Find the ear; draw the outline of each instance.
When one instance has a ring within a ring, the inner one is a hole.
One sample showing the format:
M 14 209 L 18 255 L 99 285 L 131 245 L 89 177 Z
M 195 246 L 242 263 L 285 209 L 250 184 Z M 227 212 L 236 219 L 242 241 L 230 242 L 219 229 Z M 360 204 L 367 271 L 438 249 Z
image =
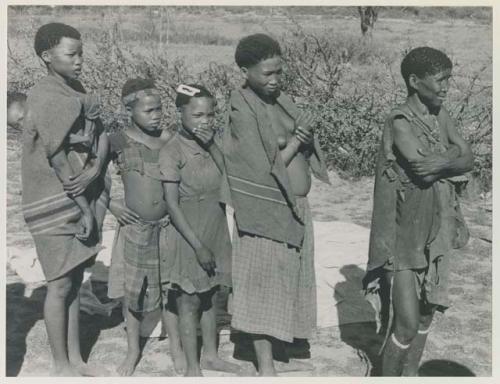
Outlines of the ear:
M 132 117 L 132 113 L 133 107 L 129 105 L 127 105 L 126 104 L 125 109 L 127 113 L 127 115 L 130 119 Z
M 244 67 L 241 67 L 240 70 L 244 79 L 247 80 L 248 80 L 248 68 Z
M 181 107 L 177 107 L 176 110 L 176 117 L 177 121 L 180 121 L 182 117 L 182 108 L 183 110 L 182 105 Z
M 51 61 L 51 52 L 50 54 L 49 50 L 46 50 L 42 52 L 40 56 L 42 60 L 46 63 L 50 63 Z
M 413 74 L 410 74 L 408 78 L 408 82 L 410 86 L 410 87 L 416 90 L 419 88 L 420 83 L 420 79 L 417 75 Z

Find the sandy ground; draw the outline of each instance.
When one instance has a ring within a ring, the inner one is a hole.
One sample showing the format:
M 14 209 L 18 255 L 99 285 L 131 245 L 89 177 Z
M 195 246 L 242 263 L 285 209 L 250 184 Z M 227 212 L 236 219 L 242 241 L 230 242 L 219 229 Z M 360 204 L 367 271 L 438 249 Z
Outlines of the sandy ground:
M 477 199 L 473 201 L 464 201 L 462 206 L 472 234 L 471 242 L 463 249 L 456 252 L 451 274 L 450 293 L 453 306 L 443 315 L 437 315 L 422 361 L 420 375 L 447 376 L 490 376 L 491 370 L 491 199 Z M 43 301 L 46 291 L 45 287 L 26 286 L 13 271 L 7 271 L 7 376 L 46 376 L 51 359 L 42 315 Z M 377 353 L 382 338 L 375 333 L 375 323 L 366 322 L 319 329 L 310 340 L 311 357 L 308 361 L 314 369 L 289 372 L 290 364 L 280 364 L 278 368 L 281 376 L 351 376 L 378 375 L 380 363 Z M 356 181 L 343 180 L 331 173 L 332 185 L 328 186 L 315 181 L 309 197 L 315 221 L 347 221 L 369 228 L 371 214 L 373 180 L 368 178 Z M 125 332 L 120 309 L 116 309 L 110 317 L 82 314 L 82 353 L 91 363 L 105 360 L 111 369 L 115 368 L 125 356 L 126 350 Z M 8 220 L 8 245 L 25 246 L 31 244 L 19 211 L 20 193 L 18 155 L 14 145 L 9 145 Z M 135 376 L 174 376 L 174 372 L 168 350 L 168 340 L 153 338 L 145 340 L 143 356 L 135 372 Z M 234 340 L 226 330 L 220 336 L 220 356 L 233 360 Z M 107 301 L 105 284 L 94 284 L 95 293 L 103 301 Z M 350 269 L 350 278 L 360 281 L 364 271 L 355 266 Z M 240 343 L 235 347 L 248 355 L 249 349 Z M 205 376 L 219 376 L 223 374 L 205 370 Z M 249 361 L 237 360 L 241 364 L 253 368 Z

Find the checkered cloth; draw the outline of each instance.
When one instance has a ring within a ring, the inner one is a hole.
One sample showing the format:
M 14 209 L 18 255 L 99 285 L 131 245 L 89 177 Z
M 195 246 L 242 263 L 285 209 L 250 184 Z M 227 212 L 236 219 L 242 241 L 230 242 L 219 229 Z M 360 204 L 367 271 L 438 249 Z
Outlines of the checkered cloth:
M 135 312 L 148 312 L 156 309 L 166 304 L 168 287 L 163 278 L 166 274 L 166 254 L 168 251 L 165 230 L 169 222 L 169 219 L 163 219 L 157 222 L 142 222 L 138 224 L 127 225 L 121 228 L 123 239 L 124 283 L 126 303 L 129 309 Z
M 314 242 L 311 212 L 306 198 L 298 197 L 296 202 L 305 224 L 305 235 L 301 250 L 269 239 L 235 232 L 233 243 L 233 278 L 232 327 L 245 332 L 272 336 L 283 341 L 292 342 L 294 338 L 309 338 L 316 325 L 316 290 L 314 266 Z

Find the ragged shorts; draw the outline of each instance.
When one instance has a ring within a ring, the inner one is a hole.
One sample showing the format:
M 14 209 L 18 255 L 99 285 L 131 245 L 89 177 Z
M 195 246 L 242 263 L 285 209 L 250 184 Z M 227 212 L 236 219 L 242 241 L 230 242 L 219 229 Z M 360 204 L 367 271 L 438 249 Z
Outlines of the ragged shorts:
M 135 312 L 149 312 L 167 304 L 168 290 L 166 268 L 167 243 L 166 228 L 169 224 L 169 217 L 154 222 L 142 221 L 138 224 L 130 224 L 122 227 L 123 243 L 124 277 L 125 298 L 128 308 Z

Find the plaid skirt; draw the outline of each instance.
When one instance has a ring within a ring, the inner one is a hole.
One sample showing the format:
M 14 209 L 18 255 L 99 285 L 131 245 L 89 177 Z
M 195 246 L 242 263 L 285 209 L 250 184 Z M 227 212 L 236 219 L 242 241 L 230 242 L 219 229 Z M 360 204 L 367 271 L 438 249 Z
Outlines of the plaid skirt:
M 170 220 L 166 218 L 156 222 L 148 222 L 144 221 L 138 224 L 131 224 L 124 226 L 119 226 L 115 235 L 109 279 L 108 294 L 109 298 L 116 298 L 124 296 L 129 309 L 135 312 L 149 312 L 167 304 L 167 295 L 168 285 L 165 278 L 166 274 L 166 257 L 168 252 L 166 230 Z
M 316 326 L 317 309 L 316 304 L 316 290 L 314 264 L 314 243 L 312 217 L 307 198 L 297 197 L 297 203 L 305 224 L 305 233 L 302 248 L 298 249 L 283 243 L 272 240 L 235 231 L 233 238 L 233 278 L 232 327 L 248 333 L 268 335 L 287 342 L 292 342 L 294 338 L 309 338 Z

